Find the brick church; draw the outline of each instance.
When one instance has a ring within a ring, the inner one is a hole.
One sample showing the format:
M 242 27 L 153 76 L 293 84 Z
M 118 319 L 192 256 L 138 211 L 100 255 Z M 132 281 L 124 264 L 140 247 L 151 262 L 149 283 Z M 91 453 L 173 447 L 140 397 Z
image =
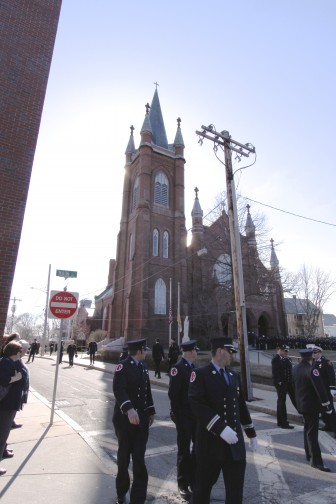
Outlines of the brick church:
M 151 105 L 147 104 L 145 118 L 141 129 L 139 147 L 135 146 L 133 125 L 125 154 L 126 158 L 120 230 L 118 236 L 116 259 L 110 260 L 108 287 L 95 298 L 95 312 L 93 318 L 112 340 L 122 336 L 127 340 L 145 337 L 150 345 L 158 338 L 167 347 L 171 336 L 181 340 L 185 331 L 198 340 L 202 347 L 206 347 L 209 339 L 218 333 L 235 337 L 235 313 L 228 217 L 224 211 L 210 226 L 203 225 L 203 214 L 197 188 L 192 212 L 191 244 L 187 246 L 187 233 L 185 219 L 185 190 L 184 177 L 185 169 L 184 144 L 179 117 L 174 142 L 168 144 L 158 93 L 156 88 Z M 287 334 L 283 295 L 277 259 L 272 240 L 270 251 L 270 268 L 266 268 L 259 258 L 253 220 L 248 206 L 245 231 L 241 238 L 248 333 L 279 338 Z

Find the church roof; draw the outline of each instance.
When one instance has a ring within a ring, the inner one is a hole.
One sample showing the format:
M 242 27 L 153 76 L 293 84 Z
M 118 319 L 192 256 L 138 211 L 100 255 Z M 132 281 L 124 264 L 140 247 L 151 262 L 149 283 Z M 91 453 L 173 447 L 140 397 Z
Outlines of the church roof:
M 271 268 L 278 268 L 279 266 L 279 261 L 276 254 L 274 247 L 274 241 L 275 240 L 271 239 L 271 253 L 270 262 Z
M 128 144 L 126 149 L 125 154 L 129 153 L 133 154 L 135 151 L 134 137 L 133 135 L 134 127 L 132 126 L 130 127 L 131 131 L 131 132 Z
M 156 88 L 153 98 L 149 114 L 150 123 L 151 127 L 152 135 L 152 140 L 155 145 L 168 149 L 168 143 L 164 123 L 160 103 L 157 90 Z
M 183 139 L 180 125 L 181 121 L 181 119 L 179 118 L 177 119 L 178 125 L 178 126 L 174 142 L 174 146 L 178 146 L 185 147 Z

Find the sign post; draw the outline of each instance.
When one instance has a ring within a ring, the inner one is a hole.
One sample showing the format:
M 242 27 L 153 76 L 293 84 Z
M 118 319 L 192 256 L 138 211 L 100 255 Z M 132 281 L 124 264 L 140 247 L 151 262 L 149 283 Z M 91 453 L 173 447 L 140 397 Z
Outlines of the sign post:
M 53 425 L 53 420 L 55 407 L 58 373 L 61 351 L 63 324 L 63 320 L 72 318 L 75 314 L 77 310 L 79 294 L 65 291 L 51 291 L 50 295 L 49 310 L 48 317 L 53 318 L 60 319 L 61 321 L 58 342 L 58 348 L 56 360 L 55 375 L 50 421 L 50 425 Z

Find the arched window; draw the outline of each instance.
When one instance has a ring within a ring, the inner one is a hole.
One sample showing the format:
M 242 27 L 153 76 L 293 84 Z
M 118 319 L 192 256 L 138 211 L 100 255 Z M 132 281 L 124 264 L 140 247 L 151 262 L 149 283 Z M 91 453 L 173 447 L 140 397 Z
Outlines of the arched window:
M 164 281 L 161 278 L 156 281 L 155 286 L 155 294 L 154 309 L 154 313 L 157 314 L 166 315 L 166 286 Z
M 231 259 L 230 255 L 226 254 L 221 254 L 218 258 L 214 266 L 213 271 L 213 276 L 215 280 L 219 285 L 229 290 L 232 286 L 232 274 Z
M 154 229 L 153 232 L 153 256 L 157 257 L 159 252 L 159 233 L 157 229 Z
M 168 254 L 169 240 L 169 236 L 167 231 L 164 231 L 163 235 L 163 239 L 162 244 L 163 245 L 162 252 L 163 258 L 168 258 Z
M 133 236 L 134 235 L 130 234 L 129 241 L 129 259 L 130 261 L 133 260 L 134 252 L 134 241 Z
M 169 185 L 167 176 L 161 171 L 155 176 L 154 202 L 154 203 L 165 207 L 168 207 L 169 195 Z
M 134 184 L 133 189 L 133 195 L 132 206 L 132 210 L 136 209 L 138 205 L 139 199 L 139 177 L 137 177 Z

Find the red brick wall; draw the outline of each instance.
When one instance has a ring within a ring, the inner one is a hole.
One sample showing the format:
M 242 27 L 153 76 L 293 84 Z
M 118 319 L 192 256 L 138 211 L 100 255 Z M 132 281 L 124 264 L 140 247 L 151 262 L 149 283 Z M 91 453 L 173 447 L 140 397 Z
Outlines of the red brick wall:
M 0 335 L 3 334 L 9 303 L 29 185 L 42 111 L 62 0 L 0 0 L 0 45 L 1 49 L 0 68 L 0 239 Z

